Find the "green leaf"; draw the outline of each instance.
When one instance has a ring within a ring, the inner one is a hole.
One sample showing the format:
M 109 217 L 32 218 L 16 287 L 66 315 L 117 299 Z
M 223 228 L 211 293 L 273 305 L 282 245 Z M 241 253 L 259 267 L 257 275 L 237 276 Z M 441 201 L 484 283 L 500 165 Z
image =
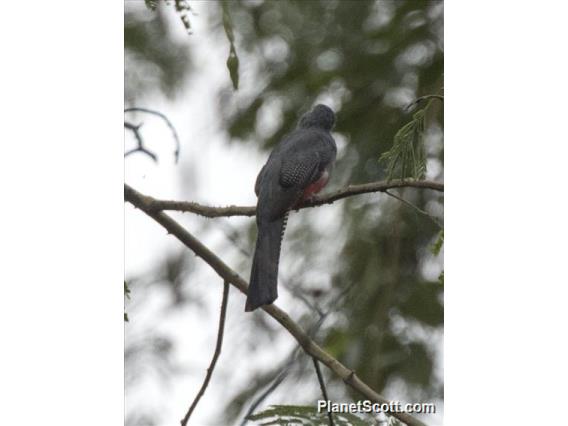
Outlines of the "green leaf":
M 228 4 L 226 1 L 221 2 L 222 8 L 223 26 L 228 40 L 230 44 L 230 50 L 228 58 L 226 64 L 229 71 L 230 76 L 233 86 L 234 90 L 238 90 L 239 78 L 239 59 L 237 55 L 234 43 L 235 39 L 233 29 L 233 25 L 231 17 L 229 13 Z
M 145 4 L 148 9 L 152 11 L 155 11 L 157 7 L 158 3 L 159 0 L 145 0 Z
M 443 245 L 444 239 L 444 232 L 442 229 L 439 233 L 437 238 L 435 242 L 431 247 L 431 251 L 434 255 L 438 255 L 440 252 Z
M 238 90 L 239 78 L 238 65 L 239 67 L 239 60 L 234 50 L 234 46 L 231 45 L 231 51 L 227 60 L 227 67 L 229 71 L 234 90 Z

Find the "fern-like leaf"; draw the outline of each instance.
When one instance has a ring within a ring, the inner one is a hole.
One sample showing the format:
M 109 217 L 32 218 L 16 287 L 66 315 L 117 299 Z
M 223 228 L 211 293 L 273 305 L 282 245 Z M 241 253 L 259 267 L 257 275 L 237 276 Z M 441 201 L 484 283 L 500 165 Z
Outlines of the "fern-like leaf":
M 382 154 L 378 161 L 386 164 L 388 181 L 398 177 L 402 179 L 409 177 L 419 180 L 424 178 L 426 173 L 426 156 L 424 144 L 425 118 L 426 112 L 434 99 L 443 102 L 444 98 L 440 95 L 427 95 L 419 98 L 407 107 L 412 108 L 427 100 L 427 102 L 424 108 L 416 111 L 413 115 L 413 119 L 401 128 L 395 135 L 392 148 L 388 151 Z
M 386 163 L 388 181 L 397 178 L 403 179 L 409 177 L 416 179 L 423 179 L 426 172 L 426 155 L 423 140 L 426 107 L 413 114 L 413 120 L 402 127 L 395 135 L 392 148 L 388 151 L 382 154 L 379 160 L 381 162 Z
M 313 406 L 281 405 L 274 405 L 259 413 L 249 416 L 248 420 L 256 421 L 258 425 L 263 426 L 314 425 L 329 425 L 326 411 L 318 412 L 317 408 Z M 333 413 L 334 424 L 338 426 L 372 426 L 374 422 L 365 421 L 354 414 L 348 413 Z

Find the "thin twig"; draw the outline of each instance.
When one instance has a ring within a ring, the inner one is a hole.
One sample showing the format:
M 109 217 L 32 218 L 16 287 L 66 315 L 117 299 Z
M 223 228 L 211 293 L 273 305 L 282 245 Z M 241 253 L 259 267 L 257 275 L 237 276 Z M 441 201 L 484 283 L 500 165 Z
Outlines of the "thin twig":
M 123 112 L 142 112 L 152 114 L 162 118 L 170 129 L 173 135 L 176 144 L 176 148 L 174 152 L 175 162 L 177 163 L 179 158 L 180 148 L 180 141 L 176 129 L 166 115 L 157 111 L 151 109 L 139 107 L 132 107 L 130 108 L 126 108 Z
M 248 285 L 243 278 L 227 265 L 215 254 L 177 222 L 165 213 L 152 208 L 152 199 L 142 194 L 125 184 L 125 200 L 143 211 L 161 225 L 187 247 L 214 269 L 216 273 L 226 281 L 229 282 L 243 293 L 247 295 Z M 260 308 L 273 318 L 293 336 L 307 354 L 316 358 L 329 368 L 349 386 L 373 402 L 390 404 L 389 400 L 376 392 L 360 379 L 353 370 L 348 368 L 324 350 L 284 311 L 274 304 Z M 408 413 L 393 413 L 394 416 L 409 426 L 426 426 L 423 422 Z
M 219 326 L 218 327 L 217 341 L 214 354 L 209 367 L 208 367 L 205 379 L 199 391 L 185 416 L 181 421 L 181 426 L 186 426 L 189 419 L 206 389 L 213 373 L 217 360 L 221 352 L 226 314 L 229 292 L 229 282 L 225 280 L 224 283 L 222 301 L 220 312 Z
M 443 227 L 441 223 L 435 218 L 431 215 L 429 213 L 408 201 L 386 190 L 385 193 L 390 196 L 396 199 L 406 205 L 410 207 L 419 213 L 425 216 L 430 219 L 433 223 L 441 229 L 443 229 Z
M 322 373 L 321 372 L 318 361 L 315 357 L 312 357 L 313 362 L 320 387 L 321 388 L 323 397 L 325 402 L 329 401 L 329 399 L 326 388 Z M 329 424 L 330 426 L 334 426 L 333 416 L 332 412 L 328 410 L 327 412 L 329 420 Z
M 387 189 L 409 187 L 435 190 L 443 193 L 445 184 L 432 181 L 407 180 L 380 181 L 348 186 L 347 187 L 316 198 L 300 206 L 297 210 L 329 204 L 341 199 L 356 195 L 377 192 L 385 192 Z M 219 217 L 242 216 L 254 216 L 256 212 L 256 206 L 237 206 L 215 207 L 203 205 L 195 202 L 190 202 L 166 200 L 162 200 L 151 198 L 152 208 L 157 211 L 164 210 L 169 210 L 183 212 L 189 212 L 211 218 Z
M 149 156 L 153 161 L 157 163 L 158 161 L 156 154 L 145 148 L 143 140 L 139 130 L 142 124 L 136 125 L 128 122 L 124 122 L 125 128 L 132 131 L 134 135 L 137 142 L 136 148 L 131 149 L 124 154 L 124 158 L 136 152 L 141 152 Z
M 426 100 L 436 99 L 441 101 L 443 102 L 445 97 L 441 95 L 432 94 L 428 95 L 422 96 L 416 99 L 404 108 L 408 111 L 409 110 L 413 107 Z

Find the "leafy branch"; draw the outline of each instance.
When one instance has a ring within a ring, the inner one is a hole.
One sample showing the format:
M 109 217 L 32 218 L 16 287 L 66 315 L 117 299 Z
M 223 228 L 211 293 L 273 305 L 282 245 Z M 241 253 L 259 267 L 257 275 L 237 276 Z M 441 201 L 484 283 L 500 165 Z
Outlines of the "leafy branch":
M 425 119 L 426 112 L 434 99 L 443 101 L 443 97 L 439 95 L 427 95 L 417 99 L 406 108 L 408 109 L 428 99 L 426 106 L 413 114 L 413 119 L 398 130 L 394 137 L 393 145 L 390 150 L 385 152 L 380 156 L 379 161 L 386 164 L 387 174 L 387 182 L 396 177 L 403 179 L 409 177 L 420 180 L 424 178 L 426 173 L 426 155 L 424 143 Z
M 399 178 L 411 177 L 415 179 L 420 179 L 424 178 L 426 170 L 425 149 L 422 140 L 424 129 L 424 124 L 425 108 L 416 112 L 413 116 L 413 120 L 405 125 L 395 134 L 392 148 L 388 151 L 382 154 L 379 161 L 386 163 L 387 171 L 387 180 L 389 181 L 394 178 L 397 173 Z

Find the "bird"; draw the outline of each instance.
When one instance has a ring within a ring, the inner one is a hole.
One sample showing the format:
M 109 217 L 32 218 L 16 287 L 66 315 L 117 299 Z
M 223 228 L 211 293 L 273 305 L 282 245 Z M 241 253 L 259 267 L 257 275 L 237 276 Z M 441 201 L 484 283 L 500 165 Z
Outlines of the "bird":
M 298 207 L 304 202 L 312 199 L 328 183 L 337 153 L 337 148 L 331 132 L 335 124 L 335 114 L 331 108 L 323 104 L 319 104 L 301 117 L 295 130 L 285 136 L 271 152 L 266 163 L 258 174 L 255 184 L 255 192 L 257 196 L 256 221 L 258 231 L 252 265 L 245 311 L 250 312 L 262 306 L 272 304 L 278 298 L 277 283 L 280 251 L 288 216 L 290 210 Z

